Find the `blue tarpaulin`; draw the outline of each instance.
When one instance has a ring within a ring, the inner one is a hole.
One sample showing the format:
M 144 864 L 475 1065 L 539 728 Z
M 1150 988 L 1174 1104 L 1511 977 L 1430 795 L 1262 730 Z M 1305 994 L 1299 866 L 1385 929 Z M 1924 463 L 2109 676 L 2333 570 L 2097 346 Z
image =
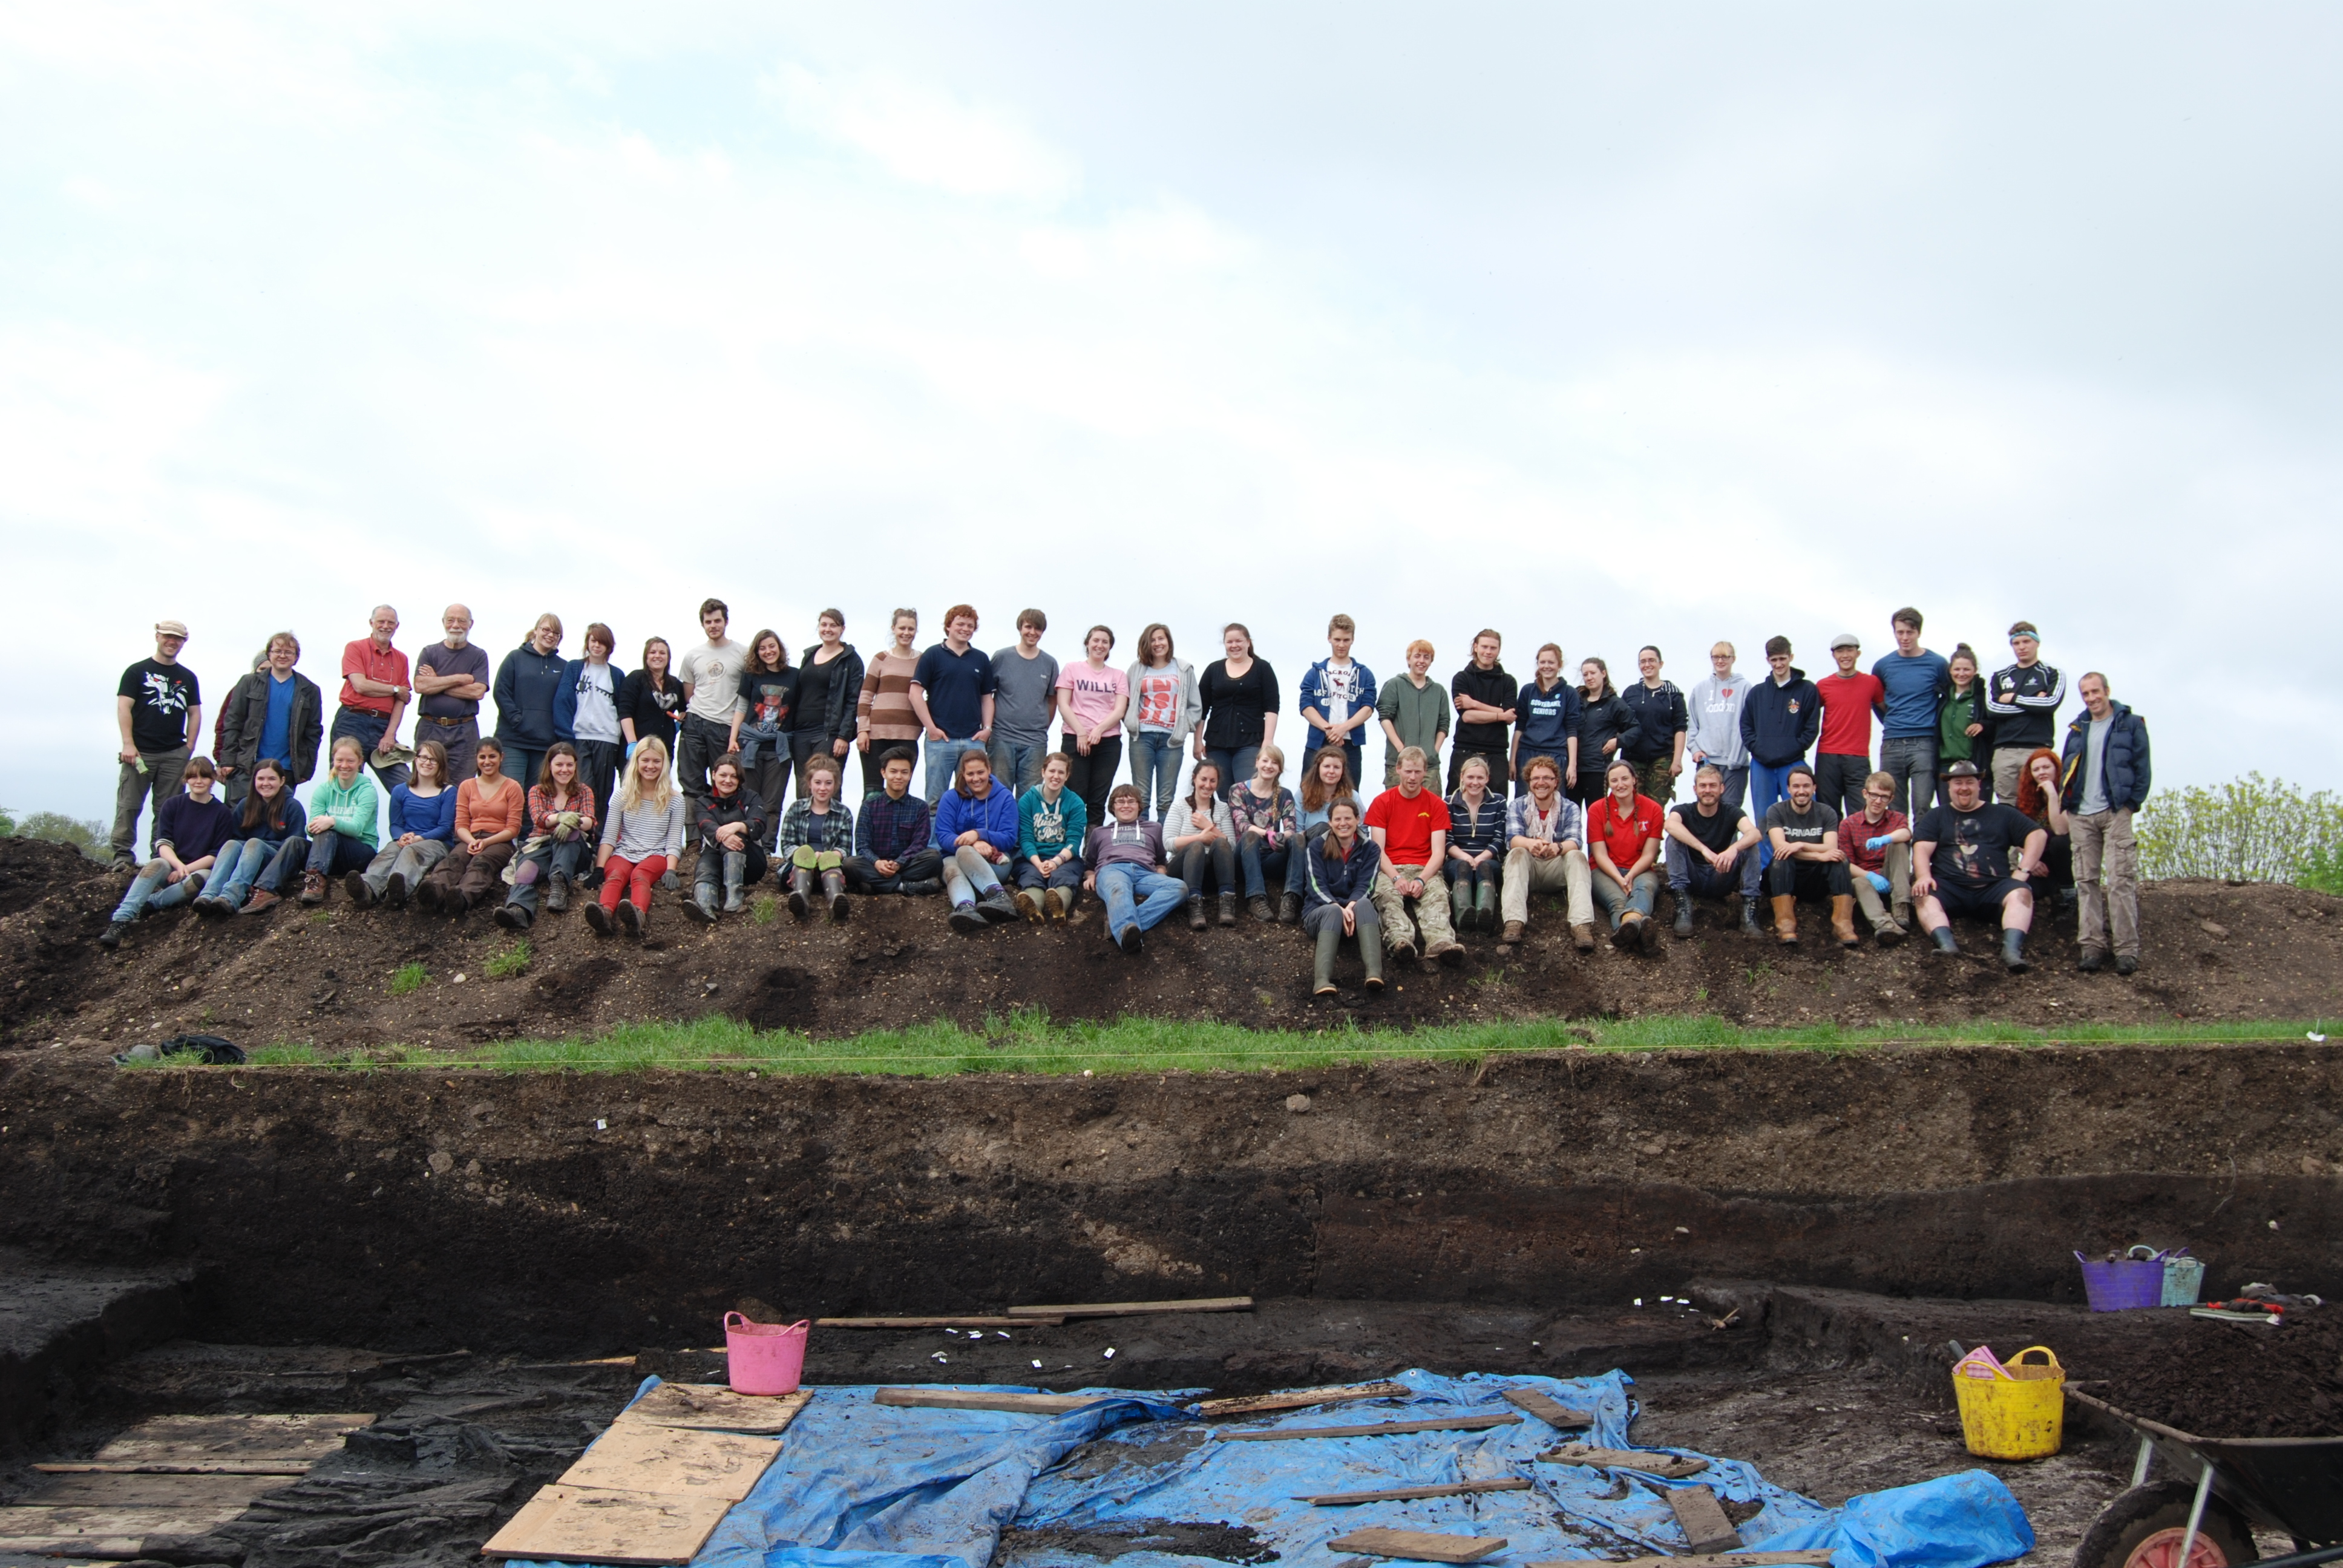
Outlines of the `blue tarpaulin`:
M 1698 1475 L 1675 1483 L 1628 1468 L 1604 1470 L 1538 1462 L 1535 1455 L 1571 1436 L 1607 1448 L 1631 1448 L 1632 1381 L 1621 1372 L 1573 1380 L 1408 1372 L 1396 1378 L 1412 1394 L 1205 1424 L 1180 1395 L 1098 1390 L 1100 1402 L 1055 1417 L 877 1405 L 870 1387 L 820 1388 L 786 1433 L 783 1453 L 695 1558 L 695 1568 L 1222 1568 L 1232 1563 L 1333 1568 L 1328 1540 L 1369 1525 L 1506 1538 L 1508 1546 L 1485 1562 L 1499 1568 L 1551 1559 L 1684 1553 L 1689 1547 L 1665 1497 L 1672 1485 L 1706 1485 L 1726 1503 L 1760 1507 L 1737 1527 L 1748 1550 L 1831 1550 L 1833 1568 L 1984 1568 L 2030 1551 L 2034 1535 L 2013 1495 L 1991 1474 L 1973 1470 L 1825 1507 L 1769 1483 L 1748 1463 L 1681 1450 L 1648 1450 L 1707 1459 Z M 1260 1442 L 1225 1441 L 1226 1432 L 1428 1420 L 1451 1414 L 1523 1416 L 1518 1423 L 1473 1430 Z M 1333 1508 L 1298 1501 L 1309 1495 L 1504 1478 L 1529 1479 L 1532 1489 Z M 1592 1431 L 1560 1434 L 1503 1399 L 1506 1388 L 1533 1389 L 1595 1416 Z

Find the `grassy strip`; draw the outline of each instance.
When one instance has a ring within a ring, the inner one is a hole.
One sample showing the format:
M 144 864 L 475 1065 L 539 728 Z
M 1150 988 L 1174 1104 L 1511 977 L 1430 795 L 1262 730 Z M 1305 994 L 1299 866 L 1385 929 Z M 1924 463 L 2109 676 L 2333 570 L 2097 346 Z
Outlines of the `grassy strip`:
M 1902 1045 L 2183 1045 L 2300 1041 L 2313 1027 L 2300 1022 L 2085 1024 L 2052 1030 L 1978 1020 L 1944 1027 L 1843 1029 L 1829 1023 L 1794 1029 L 1745 1029 L 1715 1017 L 1674 1016 L 1581 1022 L 1547 1020 L 1445 1025 L 1409 1031 L 1260 1030 L 1232 1025 L 1141 1019 L 1055 1026 L 1041 1014 L 1019 1014 L 970 1030 L 946 1020 L 822 1041 L 789 1031 L 761 1031 L 727 1018 L 626 1026 L 589 1039 L 512 1041 L 454 1053 L 397 1045 L 329 1056 L 307 1044 L 280 1044 L 255 1051 L 254 1065 L 337 1068 L 478 1068 L 516 1071 L 742 1070 L 799 1074 L 860 1073 L 932 1077 L 982 1071 L 1114 1073 L 1312 1069 L 1385 1060 L 1482 1060 L 1511 1054 L 1574 1049 L 1600 1051 L 1712 1049 L 1857 1051 Z

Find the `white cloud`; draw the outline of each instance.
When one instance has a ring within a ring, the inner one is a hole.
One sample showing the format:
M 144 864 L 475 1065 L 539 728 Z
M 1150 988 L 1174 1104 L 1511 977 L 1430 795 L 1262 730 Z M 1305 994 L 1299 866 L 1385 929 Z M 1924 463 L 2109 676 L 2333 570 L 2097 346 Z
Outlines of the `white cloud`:
M 1053 204 L 1072 195 L 1080 181 L 1077 165 L 1001 110 L 969 104 L 950 94 L 877 72 L 818 73 L 794 62 L 783 62 L 762 83 L 779 101 L 789 122 L 825 140 L 864 153 L 900 180 L 969 196 L 1009 197 Z

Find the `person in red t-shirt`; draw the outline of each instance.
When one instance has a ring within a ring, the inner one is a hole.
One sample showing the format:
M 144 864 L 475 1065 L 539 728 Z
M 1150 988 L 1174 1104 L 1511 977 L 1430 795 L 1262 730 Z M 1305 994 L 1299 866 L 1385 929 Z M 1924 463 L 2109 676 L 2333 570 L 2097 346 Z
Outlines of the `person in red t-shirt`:
M 1381 921 L 1386 951 L 1394 960 L 1417 954 L 1420 927 L 1421 957 L 1453 966 L 1461 962 L 1464 950 L 1453 933 L 1446 881 L 1437 869 L 1444 863 L 1451 820 L 1444 799 L 1424 787 L 1429 762 L 1423 749 L 1410 746 L 1400 753 L 1397 785 L 1380 795 L 1368 808 L 1364 822 L 1382 859 L 1371 896 Z
M 399 753 L 397 738 L 400 719 L 411 697 L 408 658 L 391 645 L 400 619 L 393 606 L 376 606 L 369 618 L 370 636 L 346 644 L 341 663 L 343 682 L 329 739 L 355 738 L 362 743 L 367 758 L 386 791 L 407 780 L 407 756 Z
M 1656 946 L 1658 930 L 1653 917 L 1660 879 L 1656 867 L 1664 844 L 1664 814 L 1658 803 L 1638 792 L 1635 768 L 1623 759 L 1612 762 L 1606 774 L 1607 794 L 1589 809 L 1586 830 L 1592 865 L 1592 891 L 1611 920 L 1614 947 L 1624 952 Z
M 1871 769 L 1871 721 L 1875 712 L 1885 719 L 1885 686 L 1876 675 L 1858 670 L 1860 640 L 1853 632 L 1842 632 L 1832 639 L 1831 651 L 1837 666 L 1836 672 L 1815 682 L 1825 714 L 1815 770 L 1817 798 L 1844 818 L 1862 810 L 1865 781 Z

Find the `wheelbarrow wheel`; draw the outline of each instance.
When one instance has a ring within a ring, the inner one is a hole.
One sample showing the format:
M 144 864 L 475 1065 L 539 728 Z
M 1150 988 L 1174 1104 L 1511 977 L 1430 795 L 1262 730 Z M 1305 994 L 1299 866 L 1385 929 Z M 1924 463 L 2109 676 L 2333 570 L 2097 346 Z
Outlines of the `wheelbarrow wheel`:
M 2076 1553 L 2075 1568 L 2184 1568 L 2177 1559 L 2195 1494 L 2195 1486 L 2176 1482 L 2142 1486 L 2125 1492 L 2105 1508 L 2091 1525 Z M 2219 1500 L 2208 1498 L 2187 1568 L 2237 1568 L 2259 1557 L 2249 1526 L 2242 1517 Z

